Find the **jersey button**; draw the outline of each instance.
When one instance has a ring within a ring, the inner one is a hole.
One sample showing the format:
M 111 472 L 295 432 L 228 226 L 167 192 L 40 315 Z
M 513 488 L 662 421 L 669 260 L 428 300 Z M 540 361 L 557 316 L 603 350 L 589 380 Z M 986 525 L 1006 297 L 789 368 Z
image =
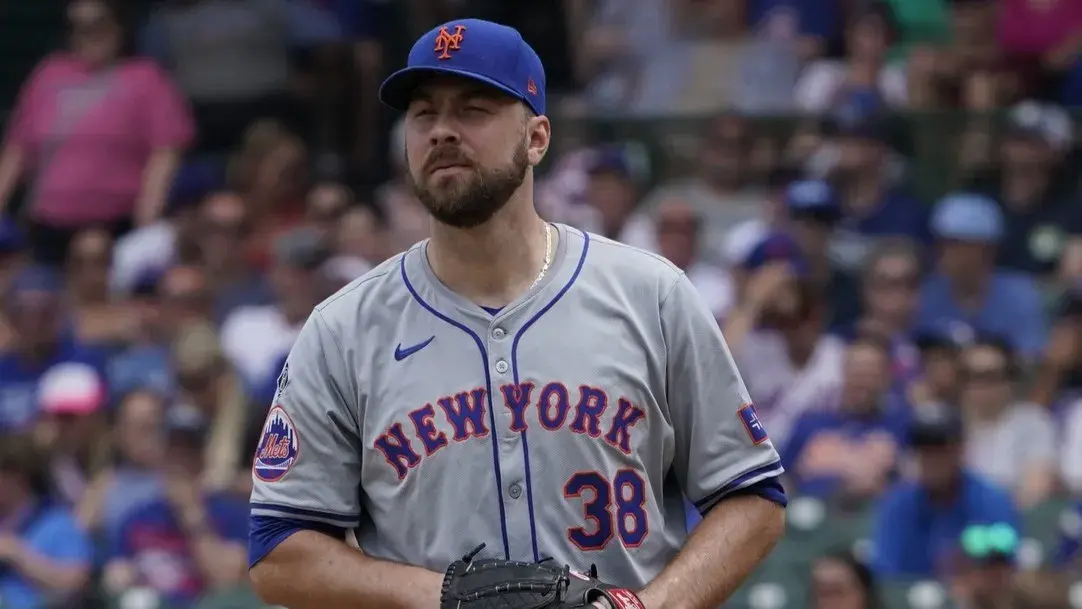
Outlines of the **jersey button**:
M 522 488 L 519 484 L 515 483 L 509 487 L 509 494 L 513 499 L 517 499 L 521 496 L 522 492 Z
M 493 329 L 491 335 L 493 339 L 500 340 L 504 338 L 506 334 L 502 328 L 498 328 Z
M 507 372 L 509 367 L 508 363 L 504 360 L 498 360 L 495 364 L 495 368 L 497 372 L 502 374 Z

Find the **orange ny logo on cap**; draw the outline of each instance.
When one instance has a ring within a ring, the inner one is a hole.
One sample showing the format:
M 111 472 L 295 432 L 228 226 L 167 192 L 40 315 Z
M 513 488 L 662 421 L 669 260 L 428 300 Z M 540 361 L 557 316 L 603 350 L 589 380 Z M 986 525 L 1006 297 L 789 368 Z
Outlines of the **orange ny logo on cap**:
M 434 51 L 438 54 L 437 58 L 441 60 L 450 59 L 451 57 L 450 51 L 455 51 L 460 50 L 460 46 L 463 39 L 463 31 L 467 28 L 462 25 L 455 25 L 453 34 L 449 31 L 447 26 L 442 26 L 439 31 L 436 37 Z

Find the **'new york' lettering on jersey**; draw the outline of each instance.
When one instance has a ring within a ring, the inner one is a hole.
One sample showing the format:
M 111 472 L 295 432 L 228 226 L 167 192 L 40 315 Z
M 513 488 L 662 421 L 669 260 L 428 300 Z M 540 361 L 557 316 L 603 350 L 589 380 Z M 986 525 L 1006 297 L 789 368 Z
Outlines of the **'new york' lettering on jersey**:
M 439 570 L 482 541 L 492 555 L 522 560 L 550 557 L 576 567 L 604 562 L 608 581 L 633 588 L 644 586 L 675 556 L 686 538 L 684 495 L 704 512 L 729 493 L 783 473 L 778 456 L 756 414 L 715 321 L 685 276 L 663 258 L 558 224 L 559 239 L 554 259 L 546 278 L 517 301 L 493 314 L 447 290 L 433 275 L 421 243 L 360 278 L 317 307 L 288 358 L 288 387 L 279 392 L 274 409 L 281 410 L 263 469 L 254 472 L 253 515 L 298 518 L 356 529 L 359 544 L 368 555 Z M 434 337 L 425 347 L 400 358 L 399 346 L 419 345 Z

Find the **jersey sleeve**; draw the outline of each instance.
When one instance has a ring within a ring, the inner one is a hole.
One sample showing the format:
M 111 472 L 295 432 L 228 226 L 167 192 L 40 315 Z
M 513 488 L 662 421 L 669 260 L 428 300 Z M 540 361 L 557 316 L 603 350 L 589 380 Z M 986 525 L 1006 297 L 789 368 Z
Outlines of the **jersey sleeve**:
M 317 309 L 308 320 L 288 356 L 279 378 L 275 396 L 263 426 L 253 462 L 253 490 L 251 500 L 251 515 L 306 521 L 345 528 L 354 528 L 358 523 L 360 512 L 360 439 L 357 410 L 354 406 L 347 368 L 337 342 Z
M 779 456 L 757 416 L 753 405 L 717 323 L 686 276 L 681 275 L 661 304 L 661 322 L 666 348 L 667 404 L 674 432 L 675 448 L 673 467 L 687 497 L 703 514 L 729 494 L 780 476 L 784 472 Z

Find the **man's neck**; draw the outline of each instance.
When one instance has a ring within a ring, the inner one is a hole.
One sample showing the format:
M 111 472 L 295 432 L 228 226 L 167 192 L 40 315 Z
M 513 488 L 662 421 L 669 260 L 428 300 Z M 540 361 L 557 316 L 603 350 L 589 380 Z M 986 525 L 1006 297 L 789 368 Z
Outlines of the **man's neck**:
M 938 506 L 948 506 L 954 503 L 958 497 L 961 489 L 961 475 L 952 480 L 948 486 L 938 489 L 927 489 L 928 495 L 932 503 Z
M 1004 203 L 1012 209 L 1022 211 L 1031 209 L 1039 204 L 1049 188 L 1050 177 L 1042 173 L 1005 173 L 1002 185 Z
M 31 365 L 38 365 L 47 359 L 56 351 L 59 341 L 47 344 L 24 345 L 20 347 L 18 351 L 19 357 L 24 363 Z
M 797 340 L 791 340 L 787 341 L 787 352 L 789 359 L 793 366 L 799 369 L 805 368 L 810 361 L 816 349 L 817 341 L 808 341 L 802 338 Z
M 434 221 L 428 249 L 428 260 L 437 278 L 453 291 L 481 306 L 502 307 L 513 301 L 532 286 L 545 261 L 546 245 L 546 223 L 536 214 L 530 194 L 533 186 L 527 181 L 512 197 L 511 201 L 486 223 L 470 229 L 459 229 Z M 552 230 L 553 241 L 551 257 L 555 255 L 556 230 Z
M 885 190 L 884 183 L 881 177 L 882 168 L 876 167 L 874 171 L 856 176 L 850 181 L 845 193 L 844 204 L 848 210 L 857 214 L 867 213 L 874 209 L 881 201 Z
M 974 269 L 972 274 L 963 281 L 954 280 L 950 281 L 950 290 L 955 303 L 964 310 L 978 309 L 983 303 L 989 277 L 988 273 L 978 269 Z

